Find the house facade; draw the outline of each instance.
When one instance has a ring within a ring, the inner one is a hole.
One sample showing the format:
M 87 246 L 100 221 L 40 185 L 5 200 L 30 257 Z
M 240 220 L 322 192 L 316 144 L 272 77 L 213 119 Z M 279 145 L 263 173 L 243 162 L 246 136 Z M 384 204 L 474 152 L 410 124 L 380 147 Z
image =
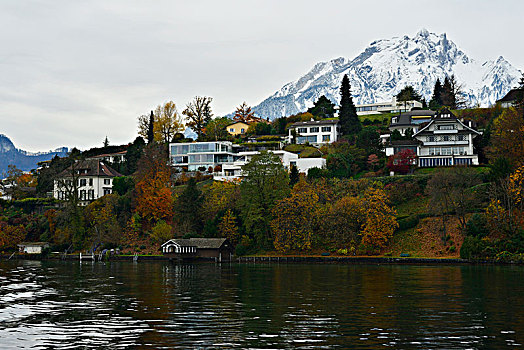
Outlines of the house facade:
M 204 259 L 211 259 L 219 262 L 232 260 L 233 248 L 229 241 L 225 238 L 192 238 L 188 239 L 172 239 L 166 242 L 161 245 L 162 252 L 164 256 L 179 259 L 193 259 L 197 258 Z
M 187 169 L 187 171 L 209 170 L 210 166 L 213 170 L 216 166 L 228 163 L 233 162 L 234 158 L 233 145 L 230 141 L 217 141 L 213 142 L 178 143 L 171 143 L 169 147 L 171 164 L 174 168 L 181 169 Z
M 59 200 L 68 200 L 76 190 L 80 206 L 84 206 L 97 199 L 105 195 L 112 193 L 113 183 L 114 178 L 122 175 L 110 167 L 103 161 L 95 159 L 91 159 L 76 162 L 61 173 L 54 182 L 53 197 Z
M 249 127 L 249 124 L 245 122 L 239 121 L 234 123 L 227 126 L 226 129 L 229 134 L 233 136 L 244 135 L 247 131 Z
M 125 156 L 127 153 L 126 149 L 124 151 L 112 153 L 103 154 L 86 158 L 86 160 L 98 160 L 110 163 L 116 163 L 120 162 L 121 163 L 125 161 Z
M 405 136 L 407 130 L 411 129 L 413 134 L 419 131 L 419 129 L 429 122 L 432 118 L 436 116 L 437 112 L 430 110 L 416 110 L 414 111 L 406 112 L 392 117 L 389 128 L 390 131 L 398 130 L 402 136 Z
M 447 109 L 444 109 L 435 116 L 428 124 L 413 135 L 413 138 L 420 142 L 417 155 L 419 167 L 449 166 L 460 165 L 479 165 L 478 156 L 474 152 L 473 139 L 482 133 L 467 125 L 460 120 Z
M 516 88 L 515 89 L 511 89 L 503 98 L 496 101 L 496 103 L 500 104 L 502 108 L 508 108 L 514 106 L 517 101 L 521 98 L 523 93 L 524 95 L 524 91 L 520 89 Z
M 465 123 L 459 119 L 448 110 L 445 109 L 434 115 L 427 123 L 422 124 L 420 128 L 416 131 L 411 139 L 390 141 L 385 148 L 386 156 L 391 156 L 406 149 L 410 149 L 416 154 L 418 161 L 417 166 L 422 167 L 451 166 L 458 165 L 479 165 L 478 155 L 474 153 L 473 139 L 482 133 L 474 129 L 470 123 Z
M 393 97 L 391 101 L 384 102 L 380 102 L 365 104 L 355 104 L 357 115 L 368 115 L 386 113 L 399 113 L 411 111 L 414 108 L 422 108 L 422 103 L 416 100 L 397 102 L 396 97 Z
M 335 142 L 338 140 L 340 132 L 339 121 L 336 119 L 327 119 L 315 121 L 315 120 L 293 123 L 288 130 L 288 138 L 289 142 L 295 141 L 296 144 L 305 144 L 307 143 L 317 145 L 325 144 Z M 296 140 L 292 140 L 295 138 L 296 136 Z
M 50 247 L 49 243 L 45 242 L 23 242 L 19 244 L 18 245 L 19 251 L 20 253 L 31 254 L 40 254 L 46 249 Z

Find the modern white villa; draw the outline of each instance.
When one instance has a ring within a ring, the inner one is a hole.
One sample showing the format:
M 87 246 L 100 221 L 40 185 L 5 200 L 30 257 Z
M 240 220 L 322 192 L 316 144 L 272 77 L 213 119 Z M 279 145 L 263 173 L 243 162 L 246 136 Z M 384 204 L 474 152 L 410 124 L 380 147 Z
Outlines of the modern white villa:
M 172 166 L 181 170 L 184 169 L 188 171 L 207 171 L 210 167 L 213 169 L 218 165 L 220 165 L 233 162 L 236 154 L 233 151 L 233 144 L 228 141 L 216 141 L 214 142 L 177 143 L 171 143 L 169 149 L 171 162 Z
M 314 145 L 318 145 L 335 142 L 339 139 L 340 129 L 338 119 L 334 118 L 335 119 L 327 119 L 315 121 L 315 120 L 293 123 L 288 130 L 288 141 L 293 144 L 293 138 L 296 136 L 295 144 L 304 144 L 308 143 Z
M 355 104 L 357 115 L 367 115 L 385 113 L 397 113 L 408 112 L 415 108 L 422 108 L 423 106 L 421 102 L 415 100 L 398 102 L 397 101 L 396 97 L 393 97 L 391 101 L 385 102 L 379 102 L 364 104 Z
M 54 182 L 53 197 L 59 200 L 67 200 L 73 195 L 73 191 L 77 191 L 79 201 L 79 205 L 84 206 L 97 199 L 105 195 L 112 193 L 113 181 L 114 178 L 122 175 L 100 160 L 93 159 L 89 160 L 78 161 L 74 164 L 62 172 Z
M 457 165 L 479 165 L 478 156 L 474 153 L 473 144 L 473 139 L 482 133 L 460 120 L 447 109 L 444 109 L 432 117 L 427 123 L 422 125 L 420 129 L 415 132 L 411 140 L 391 141 L 386 148 L 386 156 L 391 156 L 405 149 L 411 149 L 416 153 L 419 167 L 452 166 Z M 397 127 L 392 123 L 392 128 Z
M 297 154 L 281 150 L 269 151 L 279 157 L 285 169 L 290 170 L 292 166 L 296 166 L 299 173 L 307 173 L 312 168 L 323 168 L 326 164 L 326 160 L 323 158 L 300 158 Z M 246 152 L 239 152 L 238 157 L 234 162 L 223 164 L 220 172 L 214 174 L 214 180 L 221 181 L 229 181 L 239 179 L 241 179 L 244 175 L 241 168 L 248 163 L 255 155 L 260 153 L 257 151 L 248 151 Z

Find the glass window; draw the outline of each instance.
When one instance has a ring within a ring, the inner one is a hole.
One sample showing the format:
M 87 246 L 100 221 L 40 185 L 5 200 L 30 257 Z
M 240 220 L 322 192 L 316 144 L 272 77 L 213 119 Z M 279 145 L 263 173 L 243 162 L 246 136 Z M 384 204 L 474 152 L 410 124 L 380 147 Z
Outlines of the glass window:
M 441 152 L 442 155 L 451 155 L 452 153 L 451 147 L 442 147 Z
M 441 125 L 439 126 L 439 130 L 454 130 L 455 128 L 456 127 L 452 124 L 449 124 L 445 125 Z
M 111 184 L 111 180 L 109 179 L 104 179 L 104 185 L 110 185 Z
M 321 130 L 323 132 L 331 132 L 331 127 L 329 126 L 327 127 L 322 127 Z
M 426 140 L 428 141 L 426 142 L 435 142 L 435 136 L 427 136 Z
M 330 135 L 323 135 L 322 137 L 322 141 L 325 142 L 329 142 L 330 140 Z
M 87 182 L 87 180 L 85 179 L 80 179 L 79 182 L 79 186 L 86 186 Z
M 240 132 L 243 133 L 245 133 L 245 129 L 243 128 L 241 128 Z
M 230 132 L 234 132 L 234 128 L 230 128 L 229 132 L 230 130 Z
M 467 141 L 467 136 L 465 135 L 457 135 L 457 141 Z
M 298 133 L 307 133 L 307 128 L 298 128 Z
M 319 127 L 311 127 L 310 129 L 310 133 L 318 133 L 319 131 Z
M 93 186 L 93 180 L 91 177 L 89 180 L 89 186 Z

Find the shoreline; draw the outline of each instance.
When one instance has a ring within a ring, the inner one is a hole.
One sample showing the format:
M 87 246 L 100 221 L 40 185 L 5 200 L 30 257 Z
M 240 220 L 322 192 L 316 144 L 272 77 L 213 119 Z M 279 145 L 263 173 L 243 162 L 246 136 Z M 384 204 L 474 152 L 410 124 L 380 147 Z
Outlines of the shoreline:
M 412 257 L 386 257 L 356 256 L 352 257 L 342 256 L 243 256 L 234 258 L 232 262 L 245 264 L 254 263 L 274 263 L 281 264 L 306 263 L 329 264 L 363 264 L 406 265 L 472 265 L 476 264 L 503 265 L 524 265 L 524 263 L 518 262 L 479 260 L 470 260 L 458 258 L 434 258 Z M 16 254 L 12 256 L 4 254 L 0 256 L 0 261 L 19 260 L 38 260 L 36 261 L 55 260 L 80 261 L 78 254 L 69 254 L 64 258 L 60 256 L 49 256 L 43 257 L 39 255 Z M 219 263 L 213 258 L 197 258 L 180 260 L 160 255 L 139 255 L 136 262 L 161 261 L 182 262 L 186 263 L 197 262 Z M 97 262 L 127 261 L 134 262 L 134 256 L 130 255 L 113 256 L 108 259 L 98 260 L 94 260 Z M 91 258 L 84 257 L 82 261 L 94 262 Z M 229 263 L 229 261 L 224 261 L 221 263 Z

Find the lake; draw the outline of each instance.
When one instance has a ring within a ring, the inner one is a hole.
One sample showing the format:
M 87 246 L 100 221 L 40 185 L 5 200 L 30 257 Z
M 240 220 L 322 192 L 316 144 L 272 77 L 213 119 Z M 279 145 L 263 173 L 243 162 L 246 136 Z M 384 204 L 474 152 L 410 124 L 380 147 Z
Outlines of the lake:
M 399 348 L 420 349 L 455 349 L 516 348 L 524 345 L 524 266 L 464 265 L 448 266 L 309 264 L 177 264 L 166 262 L 115 262 L 101 263 L 62 261 L 0 261 L 0 349 L 127 349 L 186 349 L 273 348 L 326 349 L 341 348 L 364 349 Z

